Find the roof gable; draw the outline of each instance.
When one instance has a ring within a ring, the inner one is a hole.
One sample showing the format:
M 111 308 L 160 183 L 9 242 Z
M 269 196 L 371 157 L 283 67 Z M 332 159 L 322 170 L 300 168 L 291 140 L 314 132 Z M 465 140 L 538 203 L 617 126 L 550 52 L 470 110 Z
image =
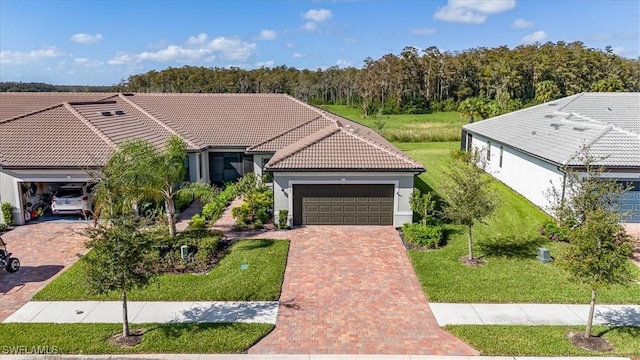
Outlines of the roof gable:
M 386 149 L 358 135 L 353 128 L 346 128 L 338 123 L 329 126 L 278 151 L 266 165 L 266 170 L 386 170 L 409 171 L 424 171 L 422 165 L 390 149 Z

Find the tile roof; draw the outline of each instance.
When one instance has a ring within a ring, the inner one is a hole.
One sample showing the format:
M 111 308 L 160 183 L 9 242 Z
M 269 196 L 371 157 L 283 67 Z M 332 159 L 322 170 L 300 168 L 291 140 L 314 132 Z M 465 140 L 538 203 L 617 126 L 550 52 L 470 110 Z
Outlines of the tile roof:
M 64 104 L 31 115 L 7 120 L 0 121 L 0 164 L 5 167 L 91 167 L 103 165 L 113 149 L 112 145 L 89 127 Z
M 301 123 L 306 122 L 318 117 L 318 112 L 291 100 L 288 96 L 277 94 L 136 94 L 127 98 L 152 113 L 166 119 L 170 119 L 182 128 L 185 136 L 196 138 L 206 145 L 216 147 L 241 147 L 245 148 L 273 137 Z
M 356 169 L 410 169 L 424 171 L 421 165 L 410 159 L 394 146 L 369 128 L 312 106 L 289 96 L 280 94 L 106 94 L 65 93 L 50 95 L 30 93 L 36 100 L 28 107 L 29 93 L 0 93 L 3 114 L 14 114 L 18 109 L 27 110 L 26 114 L 0 120 L 0 165 L 7 167 L 42 167 L 101 166 L 120 142 L 134 138 L 141 138 L 161 147 L 171 135 L 181 135 L 190 150 L 199 150 L 211 147 L 224 148 L 248 148 L 248 152 L 287 154 L 287 160 L 281 166 L 297 161 L 296 166 L 304 166 L 304 154 L 321 149 L 332 160 L 325 165 L 330 167 Z M 37 147 L 32 146 L 25 138 L 39 138 L 35 133 L 57 134 L 55 142 L 46 142 L 48 135 L 44 136 Z M 310 169 L 319 166 L 320 160 L 308 157 Z M 327 138 L 321 136 L 328 127 L 338 131 Z M 351 146 L 359 152 L 353 157 Z M 51 103 L 62 100 L 58 105 Z M 301 143 L 311 142 L 301 147 Z
M 560 165 L 580 165 L 580 153 L 583 145 L 589 145 L 590 155 L 599 160 L 598 165 L 625 167 L 640 167 L 640 93 L 582 93 L 471 124 L 464 125 L 462 129 L 481 135 Z
M 113 93 L 85 93 L 63 92 L 2 92 L 0 95 L 0 121 L 34 112 L 50 107 L 59 105 L 64 102 L 75 101 L 95 101 L 103 99 L 113 95 Z
M 391 148 L 386 148 L 359 134 L 357 130 L 350 126 L 344 126 L 339 121 L 321 130 L 291 144 L 277 152 L 266 165 L 266 170 L 376 170 L 419 171 L 424 171 L 423 166 Z
M 247 153 L 274 153 L 296 141 L 299 140 L 325 128 L 334 122 L 326 118 L 319 115 L 319 116 L 309 121 L 294 127 L 284 132 L 262 142 L 252 146 L 247 149 Z

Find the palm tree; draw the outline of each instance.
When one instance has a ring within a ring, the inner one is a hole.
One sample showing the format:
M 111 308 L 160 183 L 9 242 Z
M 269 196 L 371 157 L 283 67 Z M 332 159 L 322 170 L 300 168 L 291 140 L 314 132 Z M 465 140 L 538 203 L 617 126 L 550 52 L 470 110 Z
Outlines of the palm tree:
M 175 199 L 180 198 L 196 198 L 205 201 L 211 200 L 215 195 L 215 189 L 204 183 L 189 183 L 181 187 L 179 186 L 184 174 L 184 160 L 187 155 L 185 144 L 181 138 L 174 136 L 167 141 L 161 151 L 152 144 L 139 138 L 122 143 L 119 148 L 109 159 L 100 176 L 100 180 L 96 186 L 96 195 L 97 213 L 108 219 L 117 215 L 130 212 L 143 200 L 163 201 L 169 226 L 169 232 L 171 236 L 175 236 L 176 230 L 175 224 L 176 220 Z

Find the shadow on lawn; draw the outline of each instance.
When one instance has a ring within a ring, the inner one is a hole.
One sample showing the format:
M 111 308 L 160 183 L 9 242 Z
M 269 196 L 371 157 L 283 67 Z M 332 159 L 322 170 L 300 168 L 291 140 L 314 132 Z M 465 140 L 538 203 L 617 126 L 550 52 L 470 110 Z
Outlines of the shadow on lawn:
M 225 329 L 234 325 L 231 323 L 168 323 L 164 324 L 155 324 L 150 327 L 147 327 L 145 332 L 148 334 L 155 331 L 160 332 L 166 337 L 177 338 L 184 336 L 191 336 L 195 332 L 199 330 L 216 329 Z
M 550 241 L 542 236 L 533 236 L 529 237 L 521 236 L 497 236 L 492 238 L 484 240 L 478 243 L 478 248 L 484 255 L 484 257 L 501 257 L 523 259 L 535 259 L 537 253 L 537 249 Z

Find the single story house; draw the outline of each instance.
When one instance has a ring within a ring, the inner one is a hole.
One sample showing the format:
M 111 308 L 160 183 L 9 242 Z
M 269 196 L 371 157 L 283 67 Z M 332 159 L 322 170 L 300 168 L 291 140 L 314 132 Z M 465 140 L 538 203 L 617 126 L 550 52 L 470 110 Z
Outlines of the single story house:
M 121 141 L 138 137 L 160 146 L 171 136 L 176 135 L 185 140 L 189 154 L 185 162 L 188 175 L 186 180 L 221 184 L 251 172 L 261 175 L 267 172 L 273 174 L 274 212 L 287 208 L 292 225 L 316 224 L 401 225 L 413 220 L 409 202 L 415 175 L 425 171 L 422 165 L 404 154 L 374 131 L 360 124 L 327 112 L 284 94 L 134 94 L 112 93 L 0 93 L 0 201 L 12 203 L 14 222 L 24 224 L 26 203 L 64 183 L 90 181 L 92 169 L 100 169 Z
M 620 211 L 626 213 L 625 222 L 635 224 L 640 223 L 640 93 L 581 93 L 463 126 L 461 145 L 463 149 L 478 148 L 483 152 L 487 161 L 487 172 L 546 211 L 548 203 L 545 193 L 553 183 L 556 188 L 563 189 L 565 176 L 563 169 L 567 167 L 580 171 L 582 164 L 581 151 L 587 146 L 590 155 L 598 161 L 594 164 L 606 168 L 603 177 L 615 179 L 625 186 L 629 185 L 633 188 L 620 199 Z

